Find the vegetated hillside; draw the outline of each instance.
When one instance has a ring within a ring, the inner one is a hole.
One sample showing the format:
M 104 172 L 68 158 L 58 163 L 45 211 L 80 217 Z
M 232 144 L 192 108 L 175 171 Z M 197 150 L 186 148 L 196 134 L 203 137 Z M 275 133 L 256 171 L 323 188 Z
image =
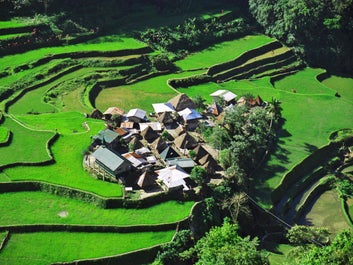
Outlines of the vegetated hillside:
M 213 225 L 221 225 L 223 216 L 231 217 L 233 222 L 239 222 L 239 232 L 261 237 L 261 247 L 284 240 L 286 230 L 257 206 L 250 208 L 252 198 L 268 207 L 275 206 L 276 214 L 291 224 L 301 218 L 306 219 L 316 213 L 309 208 L 316 201 L 313 197 L 337 182 L 345 215 L 339 215 L 335 206 L 330 209 L 337 219 L 330 222 L 331 227 L 339 223 L 339 230 L 347 226 L 352 206 L 345 196 L 351 196 L 352 191 L 346 188 L 351 182 L 350 175 L 326 176 L 334 173 L 340 158 L 327 161 L 320 156 L 332 132 L 352 125 L 349 115 L 353 111 L 352 97 L 346 84 L 335 97 L 336 85 L 331 83 L 331 89 L 319 83 L 318 78 L 324 71 L 320 69 L 305 68 L 293 51 L 276 40 L 260 34 L 253 34 L 254 27 L 246 12 L 239 12 L 246 1 L 207 3 L 208 9 L 200 5 L 200 1 L 144 1 L 102 1 L 66 1 L 60 6 L 58 1 L 3 1 L 12 15 L 32 10 L 50 14 L 62 10 L 71 12 L 51 17 L 42 17 L 50 26 L 45 34 L 70 34 L 48 43 L 46 38 L 38 38 L 38 45 L 18 50 L 17 44 L 4 49 L 12 54 L 0 58 L 0 92 L 5 92 L 0 105 L 6 119 L 0 126 L 0 158 L 0 165 L 5 164 L 0 176 L 0 186 L 18 191 L 0 193 L 7 215 L 1 218 L 2 230 L 10 230 L 11 238 L 0 254 L 0 263 L 21 264 L 15 260 L 19 248 L 27 250 L 21 253 L 21 258 L 35 261 L 39 264 L 76 259 L 112 255 L 165 242 L 172 237 L 172 227 L 153 234 L 147 224 L 160 225 L 165 222 L 176 222 L 187 215 L 193 203 L 168 202 L 144 209 L 98 209 L 86 203 L 98 204 L 102 197 L 121 197 L 123 190 L 120 185 L 94 179 L 82 170 L 82 155 L 89 144 L 90 136 L 103 128 L 103 121 L 86 118 L 81 112 L 90 112 L 94 106 L 102 110 L 115 104 L 126 109 L 137 107 L 152 111 L 151 102 L 166 101 L 179 92 L 201 99 L 201 103 L 211 102 L 211 93 L 219 89 L 226 89 L 250 99 L 258 94 L 268 103 L 262 108 L 240 108 L 226 119 L 227 126 L 219 125 L 212 131 L 203 128 L 202 141 L 218 141 L 220 161 L 226 166 L 226 177 L 221 185 L 200 185 L 203 203 L 194 213 L 191 224 L 194 239 L 189 230 L 177 233 L 173 241 L 163 246 L 157 260 L 163 264 L 177 264 L 182 260 L 218 263 L 224 259 L 235 260 L 243 258 L 242 264 L 267 264 L 267 256 L 257 252 L 258 240 L 238 237 L 238 227 L 225 222 L 223 227 L 213 229 L 191 250 L 195 237 L 200 237 Z M 0 24 L 5 29 L 16 28 L 18 36 L 0 34 L 7 41 L 14 44 L 13 38 L 36 37 L 37 33 L 30 22 L 22 24 L 21 20 L 11 20 Z M 103 228 L 107 225 L 132 225 L 132 233 L 106 233 L 105 229 L 119 230 L 118 227 Z M 266 162 L 253 171 L 277 133 L 277 145 L 270 145 L 273 152 Z M 267 133 L 270 118 L 275 112 L 278 123 Z M 70 198 L 32 192 L 35 190 L 57 192 Z M 74 250 L 67 253 L 59 246 L 63 241 Z M 39 224 L 44 226 L 27 228 L 23 224 Z M 35 163 L 45 161 L 50 157 L 50 163 L 40 166 Z M 59 137 L 53 142 L 47 140 L 55 133 Z M 30 181 L 34 186 L 24 187 L 22 181 Z M 267 248 L 277 253 L 283 246 Z M 11 163 L 21 161 L 21 156 L 26 162 L 18 166 Z M 27 137 L 40 140 L 40 149 L 37 141 L 28 141 Z M 169 212 L 176 213 L 167 219 L 164 215 Z M 97 241 L 105 240 L 104 244 L 97 247 Z M 86 202 L 78 202 L 70 196 L 81 199 Z M 78 207 L 84 209 L 87 213 L 79 213 Z M 275 257 L 283 262 L 283 254 Z M 84 228 L 71 227 L 77 223 Z M 181 258 L 178 253 L 187 250 Z M 228 256 L 229 252 L 242 254 Z M 74 232 L 83 229 L 79 236 Z M 99 262 L 111 261 L 103 258 Z
M 265 1 L 261 0 L 249 0 L 250 10 L 256 19 L 263 27 L 265 32 L 283 41 L 288 45 L 295 47 L 298 52 L 312 65 L 326 68 L 333 72 L 341 72 L 352 75 L 353 61 L 353 19 L 352 15 L 353 11 L 353 0 L 344 0 L 340 1 L 334 0 L 327 1 L 315 0 L 293 0 L 289 1 L 269 0 Z

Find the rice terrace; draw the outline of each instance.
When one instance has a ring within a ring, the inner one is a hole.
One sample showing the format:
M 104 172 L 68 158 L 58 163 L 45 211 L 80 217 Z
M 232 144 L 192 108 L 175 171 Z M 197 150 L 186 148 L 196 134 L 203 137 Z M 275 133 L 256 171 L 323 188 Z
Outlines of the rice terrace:
M 0 6 L 0 265 L 29 264 L 33 265 L 58 264 L 353 264 L 353 49 L 350 44 L 353 37 L 353 1 L 281 1 L 239 1 L 163 0 L 133 1 L 111 0 L 43 1 L 37 0 L 21 1 L 3 0 Z

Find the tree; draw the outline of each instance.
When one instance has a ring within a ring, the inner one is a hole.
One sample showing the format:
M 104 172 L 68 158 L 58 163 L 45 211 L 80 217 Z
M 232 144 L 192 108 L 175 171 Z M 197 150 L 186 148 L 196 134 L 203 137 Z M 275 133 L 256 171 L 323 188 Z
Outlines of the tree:
M 190 176 L 190 178 L 196 182 L 199 186 L 203 186 L 206 183 L 207 179 L 207 173 L 205 169 L 203 167 L 199 166 L 195 166 L 192 170 Z
M 248 203 L 248 199 L 247 195 L 243 192 L 238 192 L 240 193 L 235 193 L 232 197 L 228 198 L 223 201 L 222 206 L 223 209 L 227 209 L 230 215 L 233 222 L 235 223 L 237 222 L 240 215 L 241 215 L 246 218 L 252 217 L 251 216 L 251 211 Z
M 214 227 L 202 238 L 196 243 L 194 250 L 194 255 L 196 255 L 199 260 L 195 264 L 202 265 L 215 265 L 213 264 L 222 265 L 258 265 L 269 264 L 267 257 L 261 252 L 257 250 L 258 244 L 258 238 L 252 239 L 248 237 L 243 238 L 238 235 L 238 226 L 235 224 L 230 224 L 229 222 L 225 222 L 221 227 Z
M 293 265 L 318 265 L 325 264 L 340 265 L 353 264 L 353 231 L 345 230 L 336 235 L 331 244 L 322 247 L 313 245 L 308 245 L 296 247 L 289 252 L 286 257 L 286 264 Z
M 225 128 L 221 127 L 215 126 L 212 131 L 212 132 L 208 138 L 208 142 L 215 148 L 219 150 L 229 147 L 229 145 L 231 141 L 231 139 Z
M 202 111 L 206 109 L 206 102 L 205 104 L 206 100 L 200 95 L 198 95 L 193 98 L 192 97 L 192 101 L 193 101 L 195 105 L 197 110 L 200 111 Z
M 326 244 L 329 240 L 329 231 L 325 228 L 313 227 L 309 226 L 295 225 L 288 231 L 286 236 L 287 238 L 292 244 L 301 245 L 312 243 L 319 245 Z

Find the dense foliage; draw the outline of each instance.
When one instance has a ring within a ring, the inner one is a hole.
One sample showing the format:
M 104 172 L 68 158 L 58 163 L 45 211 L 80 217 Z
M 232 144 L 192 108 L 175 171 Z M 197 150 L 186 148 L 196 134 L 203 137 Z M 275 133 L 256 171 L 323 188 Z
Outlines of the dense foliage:
M 353 264 L 353 232 L 346 230 L 336 236 L 331 244 L 322 247 L 313 245 L 304 245 L 294 248 L 288 255 L 287 260 L 287 264 L 296 265 L 294 264 L 307 265 L 317 265 L 321 264 L 338 265 Z
M 286 42 L 288 45 L 296 47 L 304 56 L 308 61 L 315 65 L 323 66 L 331 70 L 340 71 L 351 73 L 353 48 L 351 44 L 353 41 L 353 19 L 352 15 L 353 9 L 353 0 L 347 0 L 342 1 L 338 0 L 320 1 L 322 0 L 291 0 L 287 1 L 277 0 L 249 0 L 250 10 L 259 23 L 263 26 L 266 33 L 274 36 Z

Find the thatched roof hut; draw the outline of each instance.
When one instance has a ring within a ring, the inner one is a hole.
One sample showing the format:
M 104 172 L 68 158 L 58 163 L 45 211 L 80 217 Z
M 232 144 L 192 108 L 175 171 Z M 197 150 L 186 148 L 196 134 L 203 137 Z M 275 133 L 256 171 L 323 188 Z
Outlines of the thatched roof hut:
M 194 103 L 186 94 L 182 93 L 180 94 L 179 94 L 173 98 L 169 100 L 169 103 L 171 103 L 175 109 L 176 111 L 180 111 L 186 108 L 195 109 L 196 109 L 196 105 Z
M 175 137 L 174 143 L 178 148 L 183 149 L 192 149 L 196 147 L 198 143 L 197 142 L 187 131 L 186 133 L 182 134 L 176 138 Z
M 158 138 L 158 133 L 156 133 L 149 125 L 148 127 L 144 129 L 141 133 L 141 136 L 149 143 L 151 143 Z

